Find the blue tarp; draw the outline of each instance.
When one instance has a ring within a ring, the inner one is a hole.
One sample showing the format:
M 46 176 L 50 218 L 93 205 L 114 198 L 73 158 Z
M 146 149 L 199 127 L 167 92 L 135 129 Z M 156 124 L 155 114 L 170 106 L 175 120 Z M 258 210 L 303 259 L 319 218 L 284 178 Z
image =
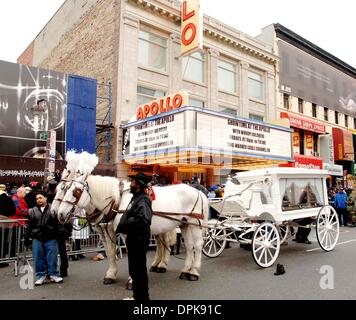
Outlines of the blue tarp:
M 85 151 L 94 154 L 96 150 L 96 107 L 97 83 L 95 79 L 88 78 L 70 75 L 68 78 L 67 116 L 66 125 L 66 151 L 71 150 L 75 150 L 78 152 Z

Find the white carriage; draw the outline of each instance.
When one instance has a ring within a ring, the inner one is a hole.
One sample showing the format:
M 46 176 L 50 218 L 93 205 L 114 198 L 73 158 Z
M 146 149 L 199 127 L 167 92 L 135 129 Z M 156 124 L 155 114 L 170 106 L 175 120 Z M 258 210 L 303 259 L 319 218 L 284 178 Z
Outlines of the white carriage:
M 212 258 L 220 255 L 223 251 L 227 242 L 237 242 L 251 246 L 253 258 L 258 265 L 265 268 L 272 266 L 278 257 L 281 245 L 289 236 L 290 226 L 294 226 L 309 228 L 315 226 L 318 243 L 324 251 L 330 251 L 334 249 L 339 237 L 339 223 L 338 216 L 334 209 L 328 205 L 328 200 L 326 182 L 327 172 L 322 170 L 299 169 L 293 168 L 270 168 L 239 173 L 227 180 L 223 199 L 210 199 L 210 204 L 219 214 L 218 219 L 209 219 L 203 250 L 204 255 Z M 297 222 L 305 221 L 308 217 L 312 223 L 302 226 Z

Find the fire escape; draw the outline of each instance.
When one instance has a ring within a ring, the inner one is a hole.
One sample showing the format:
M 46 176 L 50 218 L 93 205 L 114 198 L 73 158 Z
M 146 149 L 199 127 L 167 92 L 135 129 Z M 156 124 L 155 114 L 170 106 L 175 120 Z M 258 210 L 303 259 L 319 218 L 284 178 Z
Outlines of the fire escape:
M 114 128 L 112 121 L 112 85 L 110 81 L 108 84 L 98 83 L 97 86 L 97 90 L 98 94 L 97 99 L 97 108 L 96 131 L 96 154 L 99 156 L 100 162 L 110 163 L 111 159 L 111 141 L 112 131 Z

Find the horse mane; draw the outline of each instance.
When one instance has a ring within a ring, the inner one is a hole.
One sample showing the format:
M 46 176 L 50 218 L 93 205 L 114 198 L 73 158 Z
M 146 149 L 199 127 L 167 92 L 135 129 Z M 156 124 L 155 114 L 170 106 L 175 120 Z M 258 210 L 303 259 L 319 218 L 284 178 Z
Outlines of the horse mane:
M 119 186 L 120 180 L 114 177 L 103 176 L 97 175 L 90 175 L 87 180 L 89 187 L 89 191 L 92 197 L 98 199 L 106 199 L 112 197 L 116 204 L 118 204 L 120 200 L 120 193 Z

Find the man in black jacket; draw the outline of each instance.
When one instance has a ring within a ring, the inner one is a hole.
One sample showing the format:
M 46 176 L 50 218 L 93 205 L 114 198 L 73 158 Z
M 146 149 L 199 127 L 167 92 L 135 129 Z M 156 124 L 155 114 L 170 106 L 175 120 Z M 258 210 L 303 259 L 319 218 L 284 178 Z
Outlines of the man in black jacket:
M 143 173 L 139 173 L 134 176 L 131 176 L 132 180 L 130 188 L 133 195 L 133 197 L 126 210 L 120 222 L 116 232 L 119 233 L 127 234 L 126 243 L 128 254 L 129 273 L 133 281 L 132 286 L 134 300 L 145 301 L 149 300 L 149 296 L 146 253 L 147 254 L 150 238 L 150 228 L 152 216 L 152 209 L 151 200 L 145 192 L 147 188 L 148 182 L 147 176 Z
M 32 237 L 32 251 L 33 259 L 35 264 L 36 280 L 35 285 L 41 285 L 45 282 L 47 274 L 52 282 L 59 283 L 63 281 L 59 274 L 57 267 L 57 262 L 58 248 L 56 239 L 58 235 L 58 221 L 55 216 L 51 212 L 50 207 L 47 203 L 47 196 L 45 192 L 39 191 L 36 196 L 37 207 L 30 209 L 27 227 L 25 237 L 25 246 L 27 247 L 31 244 L 30 240 Z

